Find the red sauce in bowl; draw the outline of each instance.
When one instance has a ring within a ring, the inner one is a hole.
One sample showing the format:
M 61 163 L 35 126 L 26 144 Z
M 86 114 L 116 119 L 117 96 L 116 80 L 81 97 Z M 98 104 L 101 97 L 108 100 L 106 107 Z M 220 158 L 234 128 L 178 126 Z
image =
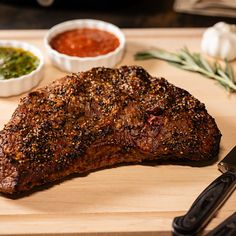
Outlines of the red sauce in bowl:
M 97 29 L 85 28 L 80 29 L 75 29 L 63 32 L 57 35 L 51 40 L 50 44 L 52 48 L 59 52 L 70 56 L 87 57 L 95 57 L 101 55 L 103 55 L 115 50 L 120 44 L 119 39 L 113 34 L 109 32 Z

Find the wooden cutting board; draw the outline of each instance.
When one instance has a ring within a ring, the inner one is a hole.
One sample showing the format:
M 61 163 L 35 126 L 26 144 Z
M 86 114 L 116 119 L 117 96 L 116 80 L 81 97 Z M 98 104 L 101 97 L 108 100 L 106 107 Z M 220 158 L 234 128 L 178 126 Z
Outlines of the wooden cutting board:
M 0 235 L 8 235 L 12 234 L 31 235 L 59 234 L 68 235 L 72 234 L 81 235 L 145 235 L 171 235 L 171 224 L 174 217 L 185 213 L 199 193 L 214 179 L 220 174 L 215 163 L 204 167 L 195 167 L 170 164 L 163 165 L 135 165 L 112 168 L 91 173 L 87 176 L 70 179 L 44 190 L 23 198 L 13 200 L 0 196 Z M 174 84 L 187 90 L 200 100 L 205 103 L 209 113 L 214 117 L 223 135 L 221 143 L 220 160 L 235 145 L 236 131 L 236 94 L 230 95 L 214 82 L 194 73 L 182 71 L 158 60 L 134 61 L 133 56 L 135 52 L 151 47 L 158 47 L 173 51 L 185 46 L 194 51 L 200 51 L 200 41 L 203 29 L 141 29 L 129 30 L 124 30 L 127 40 L 127 47 L 125 56 L 120 65 L 130 65 L 137 64 L 143 66 L 151 75 L 164 77 Z M 33 44 L 42 50 L 46 58 L 45 75 L 39 86 L 43 86 L 61 77 L 65 74 L 52 66 L 45 52 L 42 39 L 47 31 L 27 31 L 0 31 L 0 39 L 15 39 L 25 41 Z M 7 98 L 0 98 L 0 130 L 10 118 L 19 101 L 20 96 Z M 234 193 L 221 209 L 205 230 L 209 230 L 236 210 L 236 193 Z

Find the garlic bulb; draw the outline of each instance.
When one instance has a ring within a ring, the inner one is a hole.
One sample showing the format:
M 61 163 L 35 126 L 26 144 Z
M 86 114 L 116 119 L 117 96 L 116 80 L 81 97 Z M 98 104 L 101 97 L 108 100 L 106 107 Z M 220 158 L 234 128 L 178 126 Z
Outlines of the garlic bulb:
M 208 55 L 222 59 L 232 60 L 236 58 L 236 25 L 232 25 L 222 22 L 220 22 L 209 28 L 204 32 L 201 44 L 202 51 Z

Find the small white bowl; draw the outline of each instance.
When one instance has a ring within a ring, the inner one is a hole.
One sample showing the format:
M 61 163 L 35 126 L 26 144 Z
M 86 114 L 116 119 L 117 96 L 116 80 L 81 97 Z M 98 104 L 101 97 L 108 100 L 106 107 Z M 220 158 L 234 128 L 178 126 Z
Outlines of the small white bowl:
M 0 40 L 0 47 L 7 47 L 20 48 L 30 52 L 36 56 L 39 60 L 39 64 L 37 68 L 31 72 L 25 75 L 19 76 L 21 77 L 7 79 L 3 80 L 0 80 L 0 97 L 7 97 L 21 94 L 30 90 L 34 87 L 38 85 L 39 82 L 43 76 L 43 70 L 44 60 L 42 55 L 40 51 L 35 47 L 27 43 L 19 41 L 9 40 Z
M 44 41 L 47 52 L 53 64 L 60 69 L 67 72 L 74 72 L 85 71 L 94 67 L 102 67 L 100 66 L 108 67 L 112 67 L 116 65 L 122 58 L 124 53 L 125 47 L 125 37 L 121 30 L 116 26 L 112 24 L 103 21 L 87 19 L 81 19 L 77 20 L 73 20 L 64 22 L 54 26 L 48 32 L 45 37 Z M 51 39 L 60 33 L 70 30 L 77 29 L 79 28 L 87 28 L 98 29 L 106 31 L 114 34 L 118 38 L 120 43 L 118 47 L 113 51 L 103 55 L 92 57 L 83 57 L 71 56 L 60 53 L 52 48 L 50 44 Z

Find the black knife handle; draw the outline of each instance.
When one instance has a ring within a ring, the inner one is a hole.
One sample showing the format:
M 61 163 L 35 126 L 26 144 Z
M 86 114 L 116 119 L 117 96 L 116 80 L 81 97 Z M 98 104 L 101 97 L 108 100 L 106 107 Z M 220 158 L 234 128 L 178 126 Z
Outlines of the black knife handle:
M 174 218 L 172 225 L 174 234 L 177 235 L 194 235 L 202 229 L 209 221 L 213 216 L 216 211 L 220 208 L 223 203 L 234 189 L 236 182 L 236 175 L 230 172 L 226 172 L 213 181 L 197 198 L 192 205 L 188 211 L 185 215 Z
M 236 212 L 235 212 L 215 228 L 209 233 L 205 236 L 235 236 L 236 234 Z

